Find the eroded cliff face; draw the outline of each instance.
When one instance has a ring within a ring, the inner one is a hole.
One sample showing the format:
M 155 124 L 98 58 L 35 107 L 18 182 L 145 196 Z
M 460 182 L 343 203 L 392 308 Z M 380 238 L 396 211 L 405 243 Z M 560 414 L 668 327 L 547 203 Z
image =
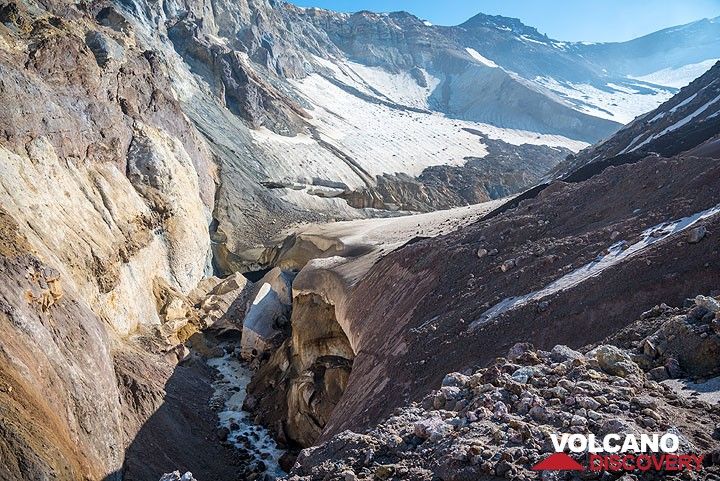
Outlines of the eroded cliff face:
M 138 46 L 128 29 L 104 27 L 79 6 L 51 2 L 47 4 L 4 4 L 0 28 L 0 88 L 2 127 L 0 154 L 0 201 L 3 211 L 2 293 L 3 367 L 3 479 L 120 479 L 127 445 L 162 401 L 162 389 L 172 369 L 157 376 L 146 372 L 148 397 L 135 406 L 116 374 L 116 352 L 124 350 L 129 337 L 163 323 L 152 289 L 159 280 L 186 294 L 204 277 L 209 263 L 210 243 L 207 233 L 214 196 L 214 174 L 209 150 L 181 110 L 171 91 L 167 68 L 155 54 Z M 153 354 L 139 349 L 139 356 Z
M 341 224 L 318 229 L 299 230 L 277 257 L 279 263 L 303 262 L 309 252 L 324 258 L 305 263 L 293 286 L 298 314 L 293 313 L 293 338 L 261 368 L 253 385 L 261 392 L 302 381 L 303 375 L 292 367 L 290 360 L 301 356 L 303 336 L 310 322 L 325 326 L 336 325 L 304 306 L 315 295 L 334 307 L 333 317 L 345 334 L 354 353 L 352 368 L 343 394 L 317 439 L 299 436 L 288 413 L 294 410 L 292 395 L 259 396 L 257 411 L 283 434 L 300 444 L 329 440 L 348 428 L 360 433 L 408 402 L 418 401 L 449 372 L 469 370 L 487 364 L 517 342 L 531 342 L 548 349 L 559 343 L 577 347 L 598 341 L 625 327 L 637 314 L 666 299 L 676 304 L 699 293 L 716 295 L 720 275 L 716 261 L 719 246 L 713 236 L 718 224 L 717 141 L 710 141 L 675 159 L 649 157 L 638 162 L 608 169 L 579 183 L 555 182 L 515 208 L 497 209 L 483 219 L 442 237 L 424 238 L 419 215 L 415 239 L 395 247 L 389 234 L 383 248 L 371 248 L 374 232 L 368 224 L 365 237 Z M 691 373 L 696 361 L 687 361 L 684 369 Z M 319 467 L 311 461 L 309 471 Z M 402 219 L 395 221 L 399 231 Z
M 62 271 L 99 315 L 108 320 L 120 335 L 127 335 L 142 324 L 160 323 L 151 298 L 153 278 L 162 278 L 186 293 L 202 278 L 208 261 L 209 241 L 206 234 L 214 191 L 209 151 L 180 110 L 169 89 L 168 74 L 155 55 L 134 45 L 134 38 L 90 22 L 81 12 L 73 11 L 62 17 L 29 10 L 18 12 L 17 24 L 2 25 L 5 47 L 0 53 L 3 72 L 2 96 L 4 100 L 1 190 L 2 204 L 9 213 L 24 222 L 20 225 L 31 243 L 46 260 Z
M 67 480 L 86 479 L 101 479 L 107 474 L 120 469 L 123 461 L 123 431 L 119 401 L 120 396 L 113 367 L 110 336 L 106 325 L 74 290 L 71 281 L 57 270 L 43 263 L 33 254 L 35 250 L 24 236 L 18 223 L 3 209 L 0 213 L 0 262 L 2 266 L 0 277 L 0 331 L 2 335 L 2 365 L 0 369 L 0 417 L 2 421 L 0 444 L 3 460 L 0 475 L 1 479 L 43 479 L 52 473 L 55 479 Z
M 699 211 L 716 192 L 717 173 L 705 157 L 685 163 L 670 158 L 660 174 L 647 165 L 629 173 L 669 186 L 674 168 L 688 175 L 654 200 L 641 220 L 633 209 L 645 201 L 634 182 L 609 175 L 584 190 L 560 185 L 526 217 L 524 209 L 431 243 L 413 219 L 391 243 L 374 239 L 370 245 L 325 237 L 268 250 L 266 244 L 291 223 L 369 217 L 379 213 L 367 208 L 427 210 L 504 196 L 530 184 L 568 153 L 618 125 L 580 113 L 512 80 L 508 91 L 516 101 L 527 94 L 542 113 L 560 116 L 560 126 L 539 118 L 521 119 L 520 127 L 540 130 L 519 132 L 479 122 L 498 113 L 470 108 L 439 85 L 431 70 L 444 72 L 445 85 L 462 87 L 487 70 L 462 49 L 443 62 L 435 49 L 410 58 L 402 51 L 422 44 L 423 32 L 416 18 L 401 18 L 419 31 L 412 44 L 391 36 L 384 18 L 360 18 L 362 36 L 370 43 L 399 42 L 398 48 L 381 51 L 392 72 L 352 62 L 337 25 L 345 16 L 328 19 L 272 1 L 109 1 L 72 3 L 46 0 L 0 3 L 0 338 L 1 479 L 156 479 L 161 463 L 187 466 L 217 480 L 238 478 L 236 452 L 205 440 L 215 437 L 207 356 L 225 356 L 198 330 L 238 340 L 240 324 L 265 285 L 252 286 L 236 274 L 223 282 L 205 277 L 277 264 L 298 269 L 317 256 L 294 282 L 290 337 L 283 305 L 273 324 L 247 325 L 274 337 L 261 370 L 247 404 L 282 406 L 262 414 L 287 444 L 308 445 L 354 423 L 366 425 L 396 404 L 425 392 L 438 375 L 470 361 L 451 346 L 456 336 L 467 349 L 482 345 L 481 361 L 494 352 L 493 335 L 507 343 L 519 336 L 506 319 L 485 331 L 464 331 L 473 315 L 507 297 L 540 287 L 606 248 L 615 222 L 623 236 L 636 237 L 646 225 Z M 706 243 L 693 243 L 691 261 L 673 257 L 674 275 L 699 268 L 700 259 L 717 252 Z M 593 210 L 604 198 L 591 188 L 625 202 L 604 225 L 579 226 L 605 211 Z M 649 303 L 650 287 L 671 291 L 649 267 L 638 303 Z M 548 232 L 548 217 L 559 222 L 546 257 L 538 240 Z M 711 283 L 692 273 L 684 281 L 704 289 Z M 487 78 L 502 86 L 509 76 L 495 69 Z M 538 162 L 529 169 L 519 157 L 530 153 Z M 649 252 L 672 257 L 667 243 Z M 434 300 L 455 298 L 445 313 Z M 588 327 L 572 309 L 573 326 Z M 398 372 L 399 385 L 390 385 L 390 373 Z M 400 82 L 400 92 L 380 91 Z M 412 245 L 379 260 L 412 239 Z M 259 349 L 238 343 L 237 352 Z M 575 213 L 564 221 L 559 211 Z M 508 127 L 504 112 L 497 123 Z
M 273 428 L 277 437 L 286 445 L 291 447 L 311 445 L 318 439 L 345 390 L 352 367 L 355 352 L 344 328 L 338 320 L 338 306 L 334 302 L 337 297 L 329 298 L 319 290 L 305 292 L 293 287 L 292 314 L 288 328 L 290 333 L 282 344 L 267 350 L 265 358 L 259 358 L 259 368 L 248 388 L 246 408 L 252 411 L 264 424 Z M 294 286 L 302 285 L 303 280 L 299 279 Z
M 322 434 L 335 408 L 342 400 L 357 355 L 361 355 L 361 333 L 352 322 L 354 318 L 348 302 L 357 283 L 387 254 L 413 240 L 441 235 L 471 224 L 502 203 L 498 201 L 461 208 L 393 219 L 372 219 L 320 225 L 308 225 L 299 228 L 268 256 L 276 266 L 300 271 L 293 281 L 292 315 L 288 326 L 289 334 L 281 345 L 255 360 L 259 367 L 249 386 L 246 407 L 265 425 L 270 427 L 282 442 L 293 450 L 315 444 Z M 383 358 L 377 357 L 378 369 L 384 362 Z
M 298 373 L 288 387 L 287 399 L 288 411 L 288 437 L 301 445 L 312 445 L 318 438 L 345 389 L 355 354 L 344 332 L 335 317 L 335 306 L 330 304 L 318 295 L 298 295 L 294 300 L 294 310 L 293 335 L 290 341 L 294 352 L 290 367 Z

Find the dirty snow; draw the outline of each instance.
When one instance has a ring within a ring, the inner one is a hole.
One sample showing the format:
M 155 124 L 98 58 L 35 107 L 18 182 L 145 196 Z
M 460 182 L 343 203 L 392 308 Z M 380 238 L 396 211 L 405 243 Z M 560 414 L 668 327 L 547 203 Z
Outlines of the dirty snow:
M 358 79 L 366 86 L 374 90 L 369 89 L 365 92 L 372 95 L 378 92 L 388 99 L 399 104 L 428 110 L 428 98 L 439 84 L 440 80 L 423 70 L 428 86 L 422 88 L 408 72 L 391 73 L 379 67 L 370 67 L 352 62 L 345 63 L 352 71 L 358 75 Z
M 620 85 L 611 83 L 606 86 L 612 91 L 602 90 L 591 85 L 568 82 L 560 82 L 550 77 L 536 77 L 534 81 L 541 86 L 555 93 L 572 105 L 575 110 L 598 117 L 626 124 L 638 116 L 656 108 L 662 103 L 672 97 L 673 93 L 670 89 L 666 89 L 644 85 L 640 86 L 636 89 L 631 85 Z M 648 89 L 653 93 L 644 93 L 640 89 Z
M 640 133 L 640 134 L 633 138 L 633 139 L 623 150 L 619 152 L 619 155 L 627 152 L 647 133 L 644 131 Z M 650 121 L 652 122 L 661 116 L 656 116 L 657 117 Z
M 683 107 L 694 100 L 697 96 L 697 92 L 684 100 L 669 110 L 670 114 L 675 112 L 679 109 Z
M 417 177 L 428 166 L 439 165 L 464 165 L 466 156 L 485 157 L 487 150 L 478 137 L 464 130 L 468 128 L 475 129 L 495 139 L 500 139 L 515 145 L 528 144 L 566 147 L 576 152 L 588 144 L 553 135 L 543 135 L 532 132 L 500 128 L 480 123 L 450 119 L 439 113 L 413 111 L 380 103 L 369 102 L 340 88 L 320 75 L 312 74 L 304 79 L 292 81 L 295 86 L 316 108 L 310 112 L 313 117 L 311 123 L 316 127 L 321 138 L 340 149 L 360 165 L 370 176 L 401 172 Z M 372 78 L 366 78 L 364 86 L 353 81 L 352 87 L 368 89 L 368 85 L 380 92 L 391 92 L 390 81 L 405 82 L 403 76 L 379 74 Z M 294 155 L 293 146 L 287 145 L 285 155 Z M 337 178 L 329 168 L 326 178 Z M 348 75 L 343 79 L 352 82 Z
M 420 214 L 388 218 L 377 218 L 319 224 L 306 224 L 284 232 L 275 240 L 280 244 L 286 236 L 294 235 L 300 238 L 312 239 L 319 244 L 334 245 L 342 245 L 348 253 L 363 253 L 357 257 L 346 258 L 337 256 L 330 259 L 312 261 L 315 268 L 331 270 L 343 276 L 350 285 L 360 279 L 375 263 L 383 255 L 400 247 L 416 236 L 423 237 L 433 237 L 449 233 L 477 221 L 489 212 L 505 203 L 509 199 L 497 199 L 489 202 Z
M 673 379 L 664 381 L 661 383 L 669 387 L 679 396 L 686 399 L 695 399 L 707 402 L 713 404 L 720 404 L 720 377 L 715 377 L 703 382 L 694 382 L 689 379 Z
M 647 229 L 643 232 L 639 241 L 629 246 L 626 241 L 620 241 L 607 248 L 607 254 L 598 256 L 595 260 L 565 275 L 541 289 L 521 296 L 506 298 L 485 312 L 469 326 L 469 330 L 473 330 L 490 321 L 508 311 L 525 306 L 531 303 L 565 290 L 570 289 L 637 254 L 654 244 L 691 227 L 700 221 L 720 213 L 720 204 L 711 208 L 677 220 L 657 225 Z
M 662 111 L 649 120 L 649 123 L 652 123 L 664 117 L 668 113 L 663 111 Z
M 719 101 L 720 101 L 720 94 L 718 96 L 709 101 L 687 116 L 656 134 L 649 137 L 631 150 L 634 151 L 650 142 L 684 126 L 707 110 L 711 106 Z

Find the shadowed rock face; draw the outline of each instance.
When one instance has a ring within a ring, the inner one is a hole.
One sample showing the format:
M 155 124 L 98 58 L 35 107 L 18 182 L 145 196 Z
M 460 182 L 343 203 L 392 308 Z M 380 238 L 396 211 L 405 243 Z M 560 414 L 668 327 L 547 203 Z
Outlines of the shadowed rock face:
M 204 276 L 210 245 L 207 232 L 215 189 L 209 149 L 183 113 L 171 90 L 166 66 L 155 53 L 138 47 L 127 26 L 107 12 L 102 16 L 116 29 L 99 25 L 91 14 L 65 2 L 49 2 L 45 5 L 5 4 L 0 25 L 0 118 L 0 192 L 3 278 L 0 282 L 2 377 L 5 388 L 0 396 L 2 479 L 120 479 L 126 447 L 163 398 L 162 388 L 173 367 L 160 359 L 166 369 L 145 373 L 143 393 L 125 391 L 116 371 L 116 353 L 126 348 L 127 336 L 161 325 L 152 287 L 159 281 L 175 292 L 187 293 Z M 158 356 L 145 350 L 136 350 L 137 359 Z
M 0 367 L 0 418 L 2 422 L 0 445 L 3 461 L 0 471 L 0 479 L 42 479 L 50 473 L 60 480 L 99 479 L 122 465 L 124 440 L 119 397 L 109 345 L 110 339 L 104 324 L 79 298 L 67 278 L 32 255 L 30 245 L 20 233 L 17 223 L 5 211 L 0 212 L 0 329 L 3 361 Z
M 248 394 L 252 399 L 251 406 L 264 424 L 275 428 L 280 438 L 290 445 L 310 446 L 318 439 L 345 390 L 355 354 L 346 335 L 337 319 L 335 306 L 316 294 L 300 294 L 293 299 L 292 336 L 277 349 L 268 362 L 261 367 L 248 388 Z

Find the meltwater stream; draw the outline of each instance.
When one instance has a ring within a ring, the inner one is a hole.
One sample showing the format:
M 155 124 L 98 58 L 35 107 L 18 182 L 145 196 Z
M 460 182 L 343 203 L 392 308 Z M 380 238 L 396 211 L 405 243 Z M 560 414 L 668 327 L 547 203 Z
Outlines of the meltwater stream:
M 246 396 L 246 389 L 251 379 L 251 371 L 239 360 L 233 354 L 227 354 L 222 357 L 210 359 L 206 363 L 218 371 L 219 375 L 212 384 L 215 391 L 211 402 L 219 407 L 219 428 L 226 428 L 229 432 L 227 441 L 249 456 L 248 464 L 264 465 L 266 474 L 273 478 L 281 476 L 285 474 L 279 466 L 279 458 L 285 452 L 278 448 L 268 431 L 261 426 L 254 424 L 250 414 L 242 410 L 243 403 Z

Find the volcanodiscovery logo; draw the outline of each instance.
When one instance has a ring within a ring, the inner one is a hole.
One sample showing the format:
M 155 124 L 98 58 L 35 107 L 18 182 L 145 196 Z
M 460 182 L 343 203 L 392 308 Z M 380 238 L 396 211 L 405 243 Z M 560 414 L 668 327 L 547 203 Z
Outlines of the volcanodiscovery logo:
M 671 432 L 663 434 L 625 434 L 608 434 L 601 439 L 592 434 L 551 434 L 552 443 L 556 452 L 531 468 L 537 471 L 561 471 L 565 470 L 578 471 L 610 472 L 657 471 L 674 472 L 686 470 L 691 471 L 702 471 L 703 455 L 679 453 L 680 445 L 679 437 Z M 587 466 L 583 466 L 566 452 L 585 455 Z

